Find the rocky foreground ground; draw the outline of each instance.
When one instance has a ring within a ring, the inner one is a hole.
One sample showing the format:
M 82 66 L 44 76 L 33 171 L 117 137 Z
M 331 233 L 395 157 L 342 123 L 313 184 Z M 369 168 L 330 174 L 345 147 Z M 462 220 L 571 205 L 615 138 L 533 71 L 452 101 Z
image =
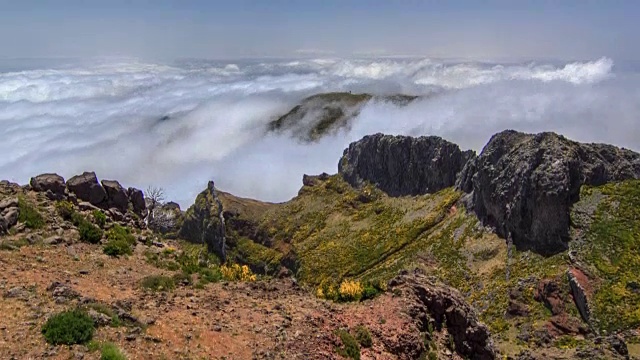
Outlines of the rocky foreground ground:
M 348 146 L 339 162 L 338 175 L 305 176 L 298 196 L 283 204 L 273 204 L 240 198 L 218 190 L 212 181 L 185 212 L 176 203 L 164 202 L 156 188 L 144 192 L 86 172 L 66 180 L 55 174 L 36 175 L 27 186 L 0 181 L 0 349 L 0 357 L 10 359 L 395 359 L 638 359 L 640 318 L 640 154 L 608 145 L 577 143 L 550 132 L 534 135 L 507 131 L 495 135 L 479 155 L 436 137 L 369 136 Z M 70 313 L 83 326 L 68 339 L 53 323 Z M 291 126 L 300 116 L 294 114 L 285 121 Z

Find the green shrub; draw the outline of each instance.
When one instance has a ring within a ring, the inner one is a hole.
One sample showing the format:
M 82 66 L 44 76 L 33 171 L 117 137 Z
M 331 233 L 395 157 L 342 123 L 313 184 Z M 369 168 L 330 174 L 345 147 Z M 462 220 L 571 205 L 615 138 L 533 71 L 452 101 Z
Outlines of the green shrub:
M 104 228 L 105 224 L 106 224 L 107 218 L 105 214 L 102 211 L 98 210 L 94 210 L 92 214 L 93 217 L 95 222 L 99 227 Z
M 104 253 L 111 256 L 131 255 L 133 252 L 132 245 L 135 244 L 135 237 L 131 234 L 129 229 L 116 224 L 115 226 L 110 229 L 107 233 L 107 237 L 108 241 L 105 245 L 103 249 Z
M 192 285 L 193 281 L 191 275 L 184 272 L 176 273 L 173 277 L 175 283 L 177 284 L 181 284 Z
M 360 360 L 360 347 L 358 343 L 354 337 L 348 332 L 344 330 L 337 330 L 336 333 L 340 338 L 343 346 L 339 348 L 336 348 L 336 351 L 339 355 L 356 360 Z
M 58 201 L 55 205 L 57 213 L 65 220 L 70 221 L 73 219 L 73 216 L 76 212 L 74 206 L 71 202 L 67 201 Z
M 122 240 L 127 242 L 132 245 L 136 243 L 135 237 L 131 233 L 130 229 L 116 224 L 107 232 L 107 238 L 111 240 Z
M 42 328 L 42 332 L 47 342 L 54 345 L 64 344 L 68 345 L 85 343 L 91 340 L 95 330 L 93 320 L 83 311 L 77 309 L 59 313 L 49 318 Z
M 175 282 L 173 278 L 165 276 L 159 275 L 151 275 L 153 276 L 148 276 L 143 279 L 141 283 L 141 287 L 154 291 L 169 291 L 175 289 Z
M 105 343 L 102 347 L 100 360 L 126 360 L 126 357 L 115 344 L 111 343 Z
M 99 243 L 103 235 L 103 231 L 99 228 L 84 218 L 80 217 L 81 220 L 79 220 L 77 225 L 81 240 L 87 242 L 94 244 Z
M 360 325 L 355 328 L 355 337 L 358 342 L 362 347 L 369 348 L 372 346 L 372 339 L 370 331 L 364 326 Z
M 438 360 L 437 358 L 437 354 L 433 352 L 429 352 L 428 355 L 428 360 Z
M 18 207 L 19 205 L 19 212 L 18 221 L 25 224 L 26 227 L 32 229 L 37 229 L 42 228 L 45 224 L 43 217 L 33 205 L 27 201 L 22 197 L 20 197 Z
M 103 252 L 109 256 L 118 257 L 124 255 L 130 255 L 134 252 L 131 246 L 128 242 L 121 240 L 110 240 L 103 246 Z

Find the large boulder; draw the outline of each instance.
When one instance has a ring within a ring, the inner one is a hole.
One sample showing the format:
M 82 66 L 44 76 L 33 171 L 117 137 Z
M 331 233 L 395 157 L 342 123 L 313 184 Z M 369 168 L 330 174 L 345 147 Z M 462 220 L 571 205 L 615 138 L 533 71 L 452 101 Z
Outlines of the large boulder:
M 146 210 L 146 203 L 144 195 L 142 191 L 133 187 L 129 187 L 127 192 L 129 201 L 132 204 L 134 212 L 137 214 L 143 214 Z
M 30 181 L 31 188 L 35 191 L 40 192 L 45 192 L 50 191 L 56 195 L 64 195 L 66 187 L 65 181 L 63 177 L 57 174 L 51 173 L 45 173 L 31 178 Z
M 83 174 L 72 177 L 67 182 L 67 188 L 81 200 L 86 201 L 94 205 L 101 205 L 107 198 L 107 194 L 104 188 L 99 184 L 95 172 L 84 172 Z
M 608 182 L 640 178 L 640 154 L 610 145 L 577 143 L 554 133 L 527 134 L 509 130 L 494 135 L 478 157 L 468 164 L 458 183 L 462 190 L 473 191 L 473 209 L 484 223 L 495 227 L 497 233 L 506 238 L 510 237 L 517 248 L 525 250 L 529 249 L 545 255 L 555 254 L 566 249 L 569 238 L 570 208 L 579 198 L 579 192 L 582 185 L 601 185 Z
M 372 183 L 391 196 L 400 196 L 433 193 L 445 188 L 453 186 L 458 175 L 467 161 L 475 156 L 474 151 L 461 151 L 457 145 L 435 136 L 423 137 L 393 136 L 378 134 L 366 136 L 362 139 L 349 145 L 345 150 L 339 164 L 339 172 L 346 181 L 353 186 L 359 186 L 366 182 Z
M 126 190 L 122 187 L 118 181 L 112 180 L 102 180 L 101 182 L 102 186 L 106 192 L 107 196 L 107 206 L 110 208 L 115 208 L 122 211 L 122 212 L 126 212 L 128 208 L 129 198 Z

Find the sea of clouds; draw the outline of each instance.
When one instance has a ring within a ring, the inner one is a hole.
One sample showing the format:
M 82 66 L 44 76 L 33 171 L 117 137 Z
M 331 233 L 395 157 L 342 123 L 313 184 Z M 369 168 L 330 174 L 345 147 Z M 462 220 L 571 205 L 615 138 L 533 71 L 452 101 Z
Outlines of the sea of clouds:
M 67 178 L 87 170 L 95 171 L 100 179 L 118 179 L 123 185 L 145 188 L 149 185 L 165 187 L 168 197 L 187 207 L 212 178 L 219 188 L 237 195 L 271 201 L 286 201 L 298 192 L 303 174 L 334 173 L 343 150 L 350 142 L 375 132 L 412 135 L 438 135 L 479 152 L 491 135 L 507 128 L 530 132 L 555 131 L 579 141 L 606 142 L 640 151 L 640 77 L 636 71 L 617 72 L 611 59 L 564 63 L 489 63 L 386 58 L 364 59 L 249 60 L 229 62 L 185 60 L 166 65 L 129 60 L 56 61 L 50 65 L 45 61 L 21 68 L 19 63 L 0 63 L 0 178 L 26 184 L 30 177 L 43 172 L 57 172 Z M 371 102 L 365 106 L 350 128 L 311 144 L 301 142 L 286 134 L 267 134 L 266 123 L 287 112 L 307 96 L 328 91 L 366 92 L 379 95 L 392 94 L 430 95 L 402 107 L 383 102 Z

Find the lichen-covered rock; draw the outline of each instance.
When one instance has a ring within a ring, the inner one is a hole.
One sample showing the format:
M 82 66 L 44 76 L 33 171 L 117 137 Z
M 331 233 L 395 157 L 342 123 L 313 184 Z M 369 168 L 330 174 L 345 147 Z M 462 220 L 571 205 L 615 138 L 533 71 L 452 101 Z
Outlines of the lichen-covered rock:
M 101 204 L 106 200 L 107 196 L 105 189 L 98 183 L 97 177 L 94 172 L 84 172 L 83 174 L 72 177 L 67 182 L 67 188 L 76 195 L 78 199 L 85 201 L 97 206 Z
M 608 182 L 640 178 L 640 154 L 610 145 L 577 143 L 554 133 L 528 134 L 507 130 L 493 136 L 476 160 L 468 166 L 475 168 L 472 181 L 474 211 L 483 222 L 494 227 L 499 235 L 506 237 L 511 236 L 515 246 L 524 250 L 532 250 L 545 255 L 557 253 L 566 249 L 569 238 L 570 208 L 579 198 L 579 190 L 582 185 L 600 185 Z M 472 172 L 470 168 L 459 182 L 459 187 L 464 190 L 470 190 L 468 178 Z
M 122 187 L 118 181 L 112 180 L 102 180 L 101 183 L 107 195 L 107 206 L 111 208 L 112 207 L 124 212 L 128 209 L 128 205 L 129 199 L 126 190 Z
M 402 293 L 407 299 L 409 306 L 409 315 L 415 319 L 420 330 L 427 332 L 429 328 L 434 327 L 439 330 L 445 325 L 455 344 L 455 351 L 467 358 L 475 360 L 491 360 L 496 358 L 496 353 L 488 327 L 479 322 L 475 311 L 464 299 L 462 295 L 455 289 L 434 283 L 418 270 L 413 272 L 403 271 L 400 275 L 389 282 L 389 290 Z
M 448 187 L 454 186 L 458 175 L 467 161 L 475 156 L 474 151 L 462 151 L 457 145 L 435 136 L 423 137 L 393 136 L 378 134 L 366 136 L 362 139 L 349 145 L 339 163 L 339 172 L 346 181 L 353 186 L 357 187 L 366 182 L 372 183 L 391 196 L 400 196 L 433 193 Z
M 31 187 L 34 191 L 43 192 L 50 191 L 56 195 L 64 195 L 66 187 L 65 181 L 63 177 L 57 174 L 53 173 L 46 173 L 31 178 L 30 183 Z

